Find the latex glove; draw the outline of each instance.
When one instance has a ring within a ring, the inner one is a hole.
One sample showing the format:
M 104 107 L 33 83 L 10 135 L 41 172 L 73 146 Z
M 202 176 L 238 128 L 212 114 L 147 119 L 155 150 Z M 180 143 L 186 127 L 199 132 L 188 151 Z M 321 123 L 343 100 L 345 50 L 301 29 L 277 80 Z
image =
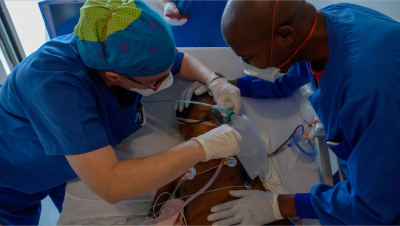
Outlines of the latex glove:
M 189 87 L 182 91 L 179 97 L 179 100 L 183 100 L 190 101 L 192 98 L 193 94 L 197 95 L 201 95 L 208 91 L 210 96 L 212 96 L 212 92 L 209 90 L 207 86 L 199 82 L 195 81 Z M 190 103 L 175 103 L 175 110 L 179 110 L 181 113 L 185 108 L 189 107 Z
M 234 113 L 238 114 L 241 108 L 241 102 L 240 89 L 235 86 L 231 84 L 224 78 L 220 78 L 214 79 L 209 85 L 210 76 L 208 80 L 207 78 L 207 82 L 209 88 L 212 92 L 214 97 L 214 101 L 217 103 L 220 108 L 222 108 L 226 109 L 231 108 Z M 223 112 L 220 113 L 225 117 L 228 116 Z
M 205 151 L 206 155 L 206 160 L 203 162 L 206 162 L 212 159 L 218 159 L 236 155 L 240 153 L 240 147 L 242 144 L 242 140 L 240 134 L 238 133 L 228 125 L 225 124 L 214 129 L 204 134 L 199 136 L 191 139 L 198 141 L 203 147 Z
M 238 190 L 229 192 L 231 196 L 236 197 L 240 199 L 229 202 L 212 207 L 211 210 L 214 214 L 209 215 L 207 219 L 210 221 L 217 221 L 211 225 L 233 225 L 237 224 L 244 225 L 262 225 L 270 223 L 277 220 L 283 219 L 280 212 L 277 200 L 278 194 L 274 194 L 268 191 L 250 190 Z
M 168 14 L 179 14 L 179 11 L 175 4 L 176 3 L 168 2 L 164 4 L 164 13 L 164 17 L 167 23 L 174 26 L 181 26 L 185 24 L 188 20 L 186 19 L 173 19 L 166 16 L 165 15 Z

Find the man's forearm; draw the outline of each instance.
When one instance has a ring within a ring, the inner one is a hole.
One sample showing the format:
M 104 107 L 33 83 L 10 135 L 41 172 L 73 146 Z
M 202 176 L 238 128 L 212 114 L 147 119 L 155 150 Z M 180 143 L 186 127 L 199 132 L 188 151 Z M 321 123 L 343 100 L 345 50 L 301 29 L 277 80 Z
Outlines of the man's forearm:
M 278 203 L 281 215 L 284 218 L 292 217 L 296 217 L 298 216 L 295 205 L 295 195 L 279 195 L 278 198 Z
M 188 81 L 197 81 L 206 84 L 207 79 L 213 72 L 213 71 L 200 61 L 196 58 L 187 53 L 186 52 L 182 60 L 181 68 L 179 72 L 175 77 L 176 78 L 182 79 Z
M 237 87 L 238 87 L 238 83 L 237 80 L 229 80 L 228 82 Z
M 153 0 L 154 4 L 156 5 L 163 10 L 164 10 L 164 4 L 167 2 L 171 2 L 171 0 Z

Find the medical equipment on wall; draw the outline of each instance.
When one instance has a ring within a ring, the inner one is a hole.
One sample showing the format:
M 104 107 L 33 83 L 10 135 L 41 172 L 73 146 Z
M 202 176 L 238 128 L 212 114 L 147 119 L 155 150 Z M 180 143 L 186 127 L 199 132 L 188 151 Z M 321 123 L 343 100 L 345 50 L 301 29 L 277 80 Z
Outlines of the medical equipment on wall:
M 304 94 L 303 95 L 300 105 L 300 111 L 301 115 L 306 122 L 308 123 L 308 127 L 307 132 L 308 130 L 308 136 L 310 139 L 314 139 L 316 137 L 325 136 L 324 129 L 320 120 L 310 103 L 309 99 L 308 98 L 314 93 L 310 90 L 306 90 Z
M 317 155 L 317 151 L 314 146 L 312 141 L 311 141 L 304 136 L 304 126 L 300 125 L 299 125 L 285 142 L 272 153 L 267 156 L 269 158 L 276 155 L 285 150 L 291 148 L 296 151 L 310 157 L 313 157 Z
M 252 180 L 253 179 L 258 176 L 263 166 L 267 161 L 266 151 L 264 143 L 260 137 L 258 132 L 251 120 L 247 116 L 243 115 L 241 116 L 234 114 L 231 110 L 227 109 L 220 108 L 216 105 L 211 105 L 199 102 L 192 101 L 174 100 L 161 100 L 157 101 L 142 101 L 150 103 L 161 102 L 181 102 L 194 104 L 198 104 L 206 106 L 212 107 L 212 113 L 215 121 L 220 125 L 224 124 L 228 124 L 239 133 L 242 139 L 243 144 L 240 148 L 240 153 L 237 155 L 246 171 Z M 219 111 L 223 111 L 228 117 L 223 117 Z

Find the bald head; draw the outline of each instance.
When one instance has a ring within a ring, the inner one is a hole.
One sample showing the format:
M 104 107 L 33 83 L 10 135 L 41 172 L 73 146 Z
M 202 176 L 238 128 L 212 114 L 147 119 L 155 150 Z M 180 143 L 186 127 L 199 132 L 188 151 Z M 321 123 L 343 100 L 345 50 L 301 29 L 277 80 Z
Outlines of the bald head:
M 267 40 L 271 39 L 272 25 L 275 1 L 256 1 L 230 0 L 227 4 L 222 19 L 222 31 L 224 37 L 228 43 L 234 41 L 232 39 L 244 37 L 248 40 L 256 41 L 260 39 Z M 274 26 L 275 29 L 284 24 L 288 24 L 292 23 L 306 2 L 304 0 L 300 1 L 277 1 Z
M 222 17 L 221 25 L 224 38 L 227 43 L 233 50 L 238 55 L 255 66 L 261 68 L 266 68 L 269 66 L 278 66 L 287 60 L 306 38 L 309 34 L 317 13 L 315 7 L 304 0 L 290 1 L 272 1 L 258 0 L 254 1 L 244 0 L 229 0 Z M 271 50 L 272 32 L 272 25 L 274 32 L 273 47 Z M 275 53 L 271 59 L 271 51 Z M 274 8 L 275 10 L 275 18 L 274 15 Z

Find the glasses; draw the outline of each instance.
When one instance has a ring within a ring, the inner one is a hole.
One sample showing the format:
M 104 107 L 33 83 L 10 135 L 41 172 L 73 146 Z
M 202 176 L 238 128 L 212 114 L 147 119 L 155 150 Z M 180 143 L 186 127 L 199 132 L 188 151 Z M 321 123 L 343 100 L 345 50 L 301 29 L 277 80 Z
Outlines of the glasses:
M 127 76 L 124 76 L 128 79 L 132 81 L 149 89 L 152 89 L 153 91 L 157 91 L 166 78 L 170 75 L 170 72 L 168 73 L 161 79 L 156 82 L 154 86 L 150 86 L 148 85 L 135 80 Z

